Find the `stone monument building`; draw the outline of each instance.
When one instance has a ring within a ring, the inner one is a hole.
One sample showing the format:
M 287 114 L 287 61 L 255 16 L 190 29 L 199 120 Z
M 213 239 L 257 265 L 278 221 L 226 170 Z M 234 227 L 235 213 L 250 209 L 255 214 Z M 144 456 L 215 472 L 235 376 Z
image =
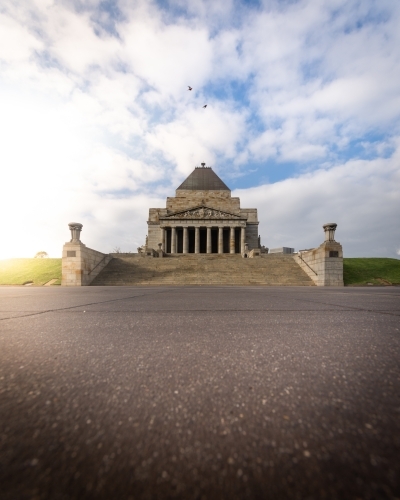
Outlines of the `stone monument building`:
M 343 286 L 343 252 L 341 244 L 335 241 L 336 223 L 323 224 L 325 240 L 319 247 L 295 252 L 293 248 L 281 247 L 268 254 L 268 249 L 260 247 L 257 208 L 241 208 L 239 197 L 231 197 L 231 191 L 211 168 L 202 163 L 202 167 L 197 167 L 176 190 L 175 197 L 167 197 L 166 208 L 149 208 L 148 231 L 145 246 L 138 249 L 138 253 L 118 253 L 106 254 L 87 247 L 80 239 L 82 223 L 70 222 L 71 240 L 64 244 L 62 262 L 62 286 L 113 285 L 221 285 L 240 286 L 246 285 L 311 286 Z
M 202 167 L 197 167 L 177 189 L 175 197 L 167 197 L 166 208 L 150 208 L 149 212 L 148 227 L 147 248 L 156 250 L 161 247 L 164 253 L 170 254 L 205 253 L 224 254 L 243 254 L 247 250 L 258 248 L 258 225 L 257 208 L 240 208 L 240 198 L 231 196 L 231 191 L 211 168 L 202 163 Z

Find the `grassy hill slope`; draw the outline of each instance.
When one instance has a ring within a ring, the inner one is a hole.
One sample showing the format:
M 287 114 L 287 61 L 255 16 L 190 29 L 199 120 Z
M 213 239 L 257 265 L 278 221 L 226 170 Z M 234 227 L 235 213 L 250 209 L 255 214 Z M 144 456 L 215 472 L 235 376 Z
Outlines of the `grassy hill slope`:
M 344 258 L 343 268 L 345 285 L 365 285 L 369 283 L 377 285 L 381 285 L 400 284 L 400 260 L 389 258 Z
M 0 285 L 21 285 L 27 282 L 32 282 L 36 285 L 42 285 L 53 279 L 58 279 L 54 284 L 59 286 L 61 283 L 61 258 L 19 258 L 17 259 L 0 260 Z

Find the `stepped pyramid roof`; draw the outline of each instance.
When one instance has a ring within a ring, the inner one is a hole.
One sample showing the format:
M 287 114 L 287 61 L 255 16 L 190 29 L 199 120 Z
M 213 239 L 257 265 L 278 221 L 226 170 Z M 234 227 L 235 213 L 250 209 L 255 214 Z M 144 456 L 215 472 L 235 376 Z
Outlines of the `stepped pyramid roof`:
M 224 190 L 231 191 L 226 185 L 210 167 L 205 167 L 205 164 L 203 162 L 202 167 L 196 167 L 195 169 L 177 189 L 178 190 L 194 190 L 198 191 L 209 190 Z

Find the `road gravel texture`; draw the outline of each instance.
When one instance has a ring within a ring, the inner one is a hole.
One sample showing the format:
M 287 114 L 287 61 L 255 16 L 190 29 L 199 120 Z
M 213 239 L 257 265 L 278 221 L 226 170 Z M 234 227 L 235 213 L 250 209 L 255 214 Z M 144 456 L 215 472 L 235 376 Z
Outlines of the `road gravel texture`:
M 0 496 L 3 500 L 140 499 L 350 499 L 367 500 L 400 498 L 400 287 L 335 288 L 247 287 L 103 287 L 64 288 L 1 287 L 0 296 Z

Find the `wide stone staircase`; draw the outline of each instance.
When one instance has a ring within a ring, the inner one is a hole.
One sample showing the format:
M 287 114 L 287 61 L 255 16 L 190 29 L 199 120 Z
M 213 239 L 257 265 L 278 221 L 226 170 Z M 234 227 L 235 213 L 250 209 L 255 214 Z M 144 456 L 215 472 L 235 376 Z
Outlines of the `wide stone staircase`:
M 243 258 L 237 254 L 177 254 L 163 258 L 144 257 L 138 254 L 114 254 L 112 260 L 94 280 L 91 286 L 140 285 L 248 285 L 285 286 L 314 286 L 313 282 L 299 266 L 291 255 L 275 254 L 267 254 L 254 258 Z

